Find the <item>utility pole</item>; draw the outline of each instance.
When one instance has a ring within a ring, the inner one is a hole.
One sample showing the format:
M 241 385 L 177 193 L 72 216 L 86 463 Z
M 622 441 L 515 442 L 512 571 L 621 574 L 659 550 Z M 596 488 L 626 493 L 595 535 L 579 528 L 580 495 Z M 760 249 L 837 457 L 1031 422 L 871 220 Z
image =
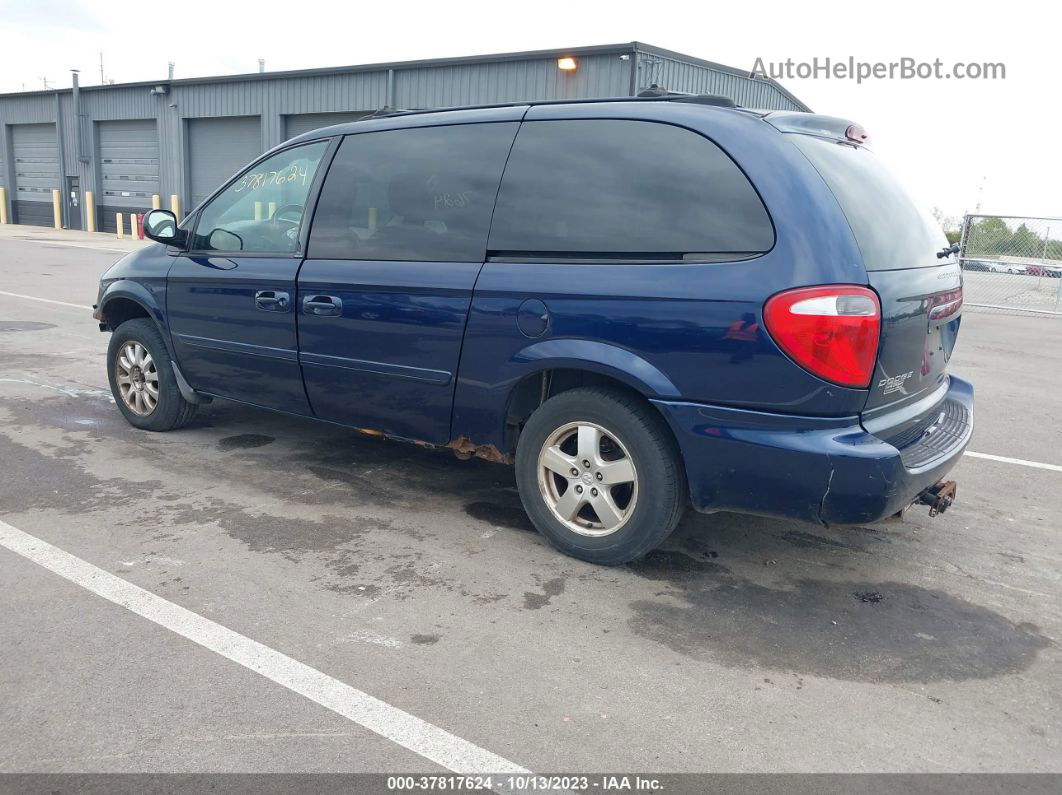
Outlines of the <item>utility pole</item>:
M 104 69 L 103 52 L 104 51 L 100 50 L 99 57 L 99 61 L 100 75 L 101 85 L 106 84 L 106 81 L 104 75 Z
M 168 65 L 168 80 L 173 81 L 174 77 L 175 62 L 169 60 Z
M 264 73 L 265 69 L 265 58 L 258 58 L 259 70 L 258 68 L 259 73 Z

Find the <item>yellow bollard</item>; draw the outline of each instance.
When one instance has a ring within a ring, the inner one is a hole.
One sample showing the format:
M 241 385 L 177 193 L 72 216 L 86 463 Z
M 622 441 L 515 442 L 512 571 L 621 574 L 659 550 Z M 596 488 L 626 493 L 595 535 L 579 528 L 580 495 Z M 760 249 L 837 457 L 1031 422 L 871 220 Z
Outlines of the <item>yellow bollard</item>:
M 117 239 L 124 239 L 124 233 L 123 214 L 117 211 L 116 215 L 116 219 Z
M 268 202 L 268 218 L 272 219 L 278 207 L 276 202 Z
M 136 213 L 129 213 L 129 221 L 130 237 L 135 239 L 138 233 L 137 226 Z
M 8 224 L 8 215 L 6 189 L 2 186 L 0 186 L 0 224 Z
M 171 194 L 170 199 L 170 209 L 179 222 L 181 220 L 179 195 L 175 194 Z
M 85 206 L 87 231 L 92 232 L 96 232 L 96 221 L 94 201 L 94 195 L 92 191 L 86 191 L 85 196 Z
M 259 221 L 263 220 L 263 203 L 260 201 L 254 201 L 254 220 Z
M 161 209 L 161 200 L 159 194 L 153 194 L 151 203 L 152 209 Z
M 370 233 L 375 233 L 377 226 L 377 207 L 370 207 L 368 211 L 368 229 Z
M 55 189 L 52 191 L 53 205 L 54 228 L 59 231 L 62 227 L 61 208 L 61 195 L 59 190 Z

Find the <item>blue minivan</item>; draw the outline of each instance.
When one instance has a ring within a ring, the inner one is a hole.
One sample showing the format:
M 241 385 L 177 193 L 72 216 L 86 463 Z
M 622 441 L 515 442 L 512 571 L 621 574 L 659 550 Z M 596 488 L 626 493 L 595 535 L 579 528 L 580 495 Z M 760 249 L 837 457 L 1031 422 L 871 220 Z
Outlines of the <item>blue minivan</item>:
M 166 210 L 151 211 L 143 224 L 154 244 L 123 258 L 102 277 L 95 316 L 111 335 L 107 370 L 117 406 L 134 427 L 162 432 L 183 426 L 203 402 L 226 399 L 513 464 L 523 505 L 539 532 L 564 553 L 602 565 L 633 561 L 661 544 L 690 504 L 702 513 L 725 510 L 825 524 L 865 524 L 893 517 L 917 501 L 946 509 L 955 489 L 942 478 L 957 462 L 972 433 L 972 387 L 946 372 L 960 324 L 963 275 L 944 236 L 868 150 L 859 125 L 819 114 L 747 111 L 720 97 L 664 96 L 610 100 L 543 102 L 382 115 L 301 135 L 265 154 L 179 222 Z

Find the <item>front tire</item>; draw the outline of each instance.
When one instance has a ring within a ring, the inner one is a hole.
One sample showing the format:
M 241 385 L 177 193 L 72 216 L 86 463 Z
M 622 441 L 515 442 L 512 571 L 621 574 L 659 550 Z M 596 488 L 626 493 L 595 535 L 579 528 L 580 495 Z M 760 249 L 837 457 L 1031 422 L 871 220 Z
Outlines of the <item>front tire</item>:
M 559 551 L 589 562 L 604 565 L 616 565 L 637 560 L 662 543 L 678 524 L 686 505 L 686 479 L 677 446 L 663 418 L 641 398 L 608 388 L 580 388 L 566 391 L 546 401 L 530 417 L 519 438 L 516 459 L 516 476 L 523 506 L 536 527 Z
M 135 318 L 122 323 L 112 334 L 108 349 L 108 378 L 114 400 L 128 422 L 136 428 L 153 431 L 168 431 L 182 427 L 190 421 L 198 407 L 184 399 L 177 384 L 166 345 L 156 325 L 148 318 Z

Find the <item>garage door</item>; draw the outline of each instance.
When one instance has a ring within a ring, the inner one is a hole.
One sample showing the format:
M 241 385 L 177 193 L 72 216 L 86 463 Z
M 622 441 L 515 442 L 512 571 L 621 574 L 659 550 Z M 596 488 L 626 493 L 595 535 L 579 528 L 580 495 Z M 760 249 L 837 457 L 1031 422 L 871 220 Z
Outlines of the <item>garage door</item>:
M 188 153 L 190 164 L 190 172 L 192 207 L 196 206 L 207 197 L 220 185 L 262 153 L 260 117 L 225 117 L 227 118 L 193 119 L 188 122 Z
M 11 130 L 12 152 L 14 161 L 15 179 L 12 201 L 15 223 L 51 226 L 54 222 L 52 206 L 52 191 L 59 188 L 58 150 L 55 124 L 36 124 L 12 125 Z
M 361 112 L 344 112 L 294 115 L 286 116 L 286 137 L 290 139 L 298 135 L 323 127 L 357 120 L 369 114 L 370 110 Z
M 115 212 L 132 213 L 150 208 L 152 195 L 161 194 L 159 174 L 160 170 L 159 145 L 155 120 L 124 120 L 98 122 L 98 141 L 101 184 L 97 200 L 99 217 L 98 228 L 104 231 L 115 231 Z

